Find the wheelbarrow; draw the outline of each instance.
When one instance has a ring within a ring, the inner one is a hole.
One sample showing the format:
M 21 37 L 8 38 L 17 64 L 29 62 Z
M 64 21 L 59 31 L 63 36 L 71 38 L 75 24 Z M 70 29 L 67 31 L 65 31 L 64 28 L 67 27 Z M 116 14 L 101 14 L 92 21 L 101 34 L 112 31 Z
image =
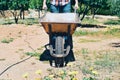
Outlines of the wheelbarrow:
M 42 25 L 45 31 L 49 36 L 49 51 L 51 56 L 55 57 L 55 61 L 54 59 L 55 65 L 56 67 L 63 66 L 65 66 L 65 63 L 64 58 L 69 54 L 71 49 L 73 48 L 72 43 L 72 39 L 71 41 L 72 35 L 76 29 L 77 28 L 77 24 L 80 23 L 79 18 L 77 13 L 46 13 L 45 15 L 40 18 L 40 22 Z

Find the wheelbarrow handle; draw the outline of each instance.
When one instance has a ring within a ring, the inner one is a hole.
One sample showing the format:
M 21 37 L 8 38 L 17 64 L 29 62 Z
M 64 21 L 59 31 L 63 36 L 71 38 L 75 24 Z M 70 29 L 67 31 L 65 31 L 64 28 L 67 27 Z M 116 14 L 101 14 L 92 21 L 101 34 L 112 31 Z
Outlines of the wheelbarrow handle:
M 45 8 L 43 9 L 46 14 L 47 12 L 47 8 Z
M 44 12 L 42 16 L 41 15 L 40 20 L 44 17 L 45 17 L 47 12 L 47 8 L 44 8 L 43 10 Z
M 74 8 L 74 13 L 77 13 L 77 8 Z

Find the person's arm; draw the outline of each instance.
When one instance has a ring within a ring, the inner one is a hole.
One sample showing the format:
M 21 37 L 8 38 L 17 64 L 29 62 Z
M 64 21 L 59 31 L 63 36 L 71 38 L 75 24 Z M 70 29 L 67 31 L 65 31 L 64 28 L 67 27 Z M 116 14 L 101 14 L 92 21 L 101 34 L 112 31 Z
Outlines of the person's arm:
M 75 0 L 75 8 L 78 9 L 79 8 L 78 4 L 78 0 Z
M 47 9 L 46 0 L 43 0 L 43 9 Z

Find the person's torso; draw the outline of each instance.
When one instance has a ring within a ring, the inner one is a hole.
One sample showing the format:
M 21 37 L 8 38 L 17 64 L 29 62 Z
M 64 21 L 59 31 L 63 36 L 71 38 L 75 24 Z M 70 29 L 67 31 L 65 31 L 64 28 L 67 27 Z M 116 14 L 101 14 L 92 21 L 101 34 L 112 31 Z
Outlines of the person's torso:
M 71 1 L 69 0 L 50 0 L 50 3 L 57 6 L 58 5 L 63 6 L 69 3 Z

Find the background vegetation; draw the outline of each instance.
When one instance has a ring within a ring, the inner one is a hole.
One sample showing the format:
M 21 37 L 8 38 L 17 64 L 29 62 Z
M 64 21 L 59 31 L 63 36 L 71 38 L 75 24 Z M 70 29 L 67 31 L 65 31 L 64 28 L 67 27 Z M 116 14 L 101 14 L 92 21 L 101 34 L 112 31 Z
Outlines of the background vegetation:
M 78 11 L 79 15 L 80 15 L 82 16 L 80 17 L 82 21 L 84 19 L 85 15 L 92 14 L 93 14 L 93 19 L 95 14 L 110 15 L 115 15 L 120 16 L 120 1 L 118 0 L 79 0 L 79 7 Z M 6 17 L 5 12 L 6 10 L 10 10 L 14 18 L 16 24 L 17 22 L 18 24 L 19 15 L 21 19 L 22 19 L 26 18 L 24 17 L 25 13 L 25 10 L 33 9 L 38 11 L 38 17 L 40 17 L 40 11 L 42 10 L 42 6 L 43 0 L 0 0 L 0 14 L 4 17 Z M 47 0 L 48 8 L 49 11 L 49 4 L 50 0 Z M 72 6 L 75 3 L 74 0 L 72 0 Z

